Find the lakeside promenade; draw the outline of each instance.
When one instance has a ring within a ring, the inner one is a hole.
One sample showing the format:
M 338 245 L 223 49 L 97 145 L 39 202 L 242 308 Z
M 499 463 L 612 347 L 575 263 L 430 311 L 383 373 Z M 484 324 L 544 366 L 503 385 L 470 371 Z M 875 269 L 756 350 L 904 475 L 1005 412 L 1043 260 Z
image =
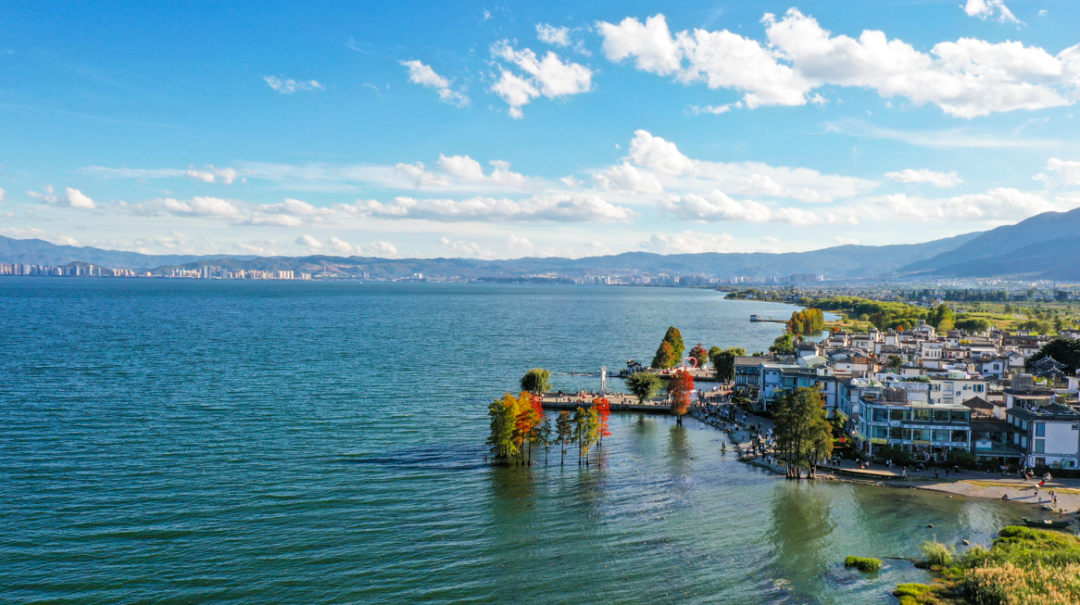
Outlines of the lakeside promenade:
M 946 474 L 944 469 L 906 470 L 870 463 L 863 465 L 850 460 L 838 460 L 818 467 L 816 479 L 845 482 L 854 482 L 900 488 L 931 490 L 959 496 L 1001 500 L 1005 499 L 1037 508 L 1045 516 L 1060 519 L 1067 514 L 1070 518 L 1080 515 L 1080 479 L 1065 479 L 1053 478 L 1039 487 L 1040 477 L 1028 480 L 1013 474 L 1006 476 L 996 473 L 963 470 Z M 736 421 L 726 421 L 706 414 L 702 408 L 696 406 L 690 414 L 705 424 L 726 432 L 732 442 L 740 450 L 740 460 L 785 475 L 784 464 L 766 460 L 772 450 L 765 449 L 756 455 L 748 453 L 755 438 L 762 438 L 774 427 L 771 421 L 734 407 Z M 1057 505 L 1052 505 L 1050 491 L 1057 496 Z M 723 408 L 731 408 L 730 404 L 725 404 Z

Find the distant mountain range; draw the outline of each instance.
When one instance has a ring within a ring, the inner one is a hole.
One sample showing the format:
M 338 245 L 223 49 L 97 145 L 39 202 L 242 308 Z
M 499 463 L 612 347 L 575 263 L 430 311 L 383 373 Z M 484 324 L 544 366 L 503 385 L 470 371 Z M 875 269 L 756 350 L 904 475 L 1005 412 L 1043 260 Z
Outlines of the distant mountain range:
M 957 277 L 991 277 L 1022 276 L 1035 279 L 1068 280 L 1080 280 L 1080 208 L 1065 212 L 1048 212 L 1030 218 L 1013 225 L 1003 226 L 980 234 L 954 249 L 944 251 L 930 258 L 914 262 L 899 268 L 900 273 L 924 276 Z
M 717 278 L 782 276 L 795 273 L 823 274 L 828 278 L 861 278 L 894 274 L 901 267 L 935 258 L 964 247 L 981 236 L 978 232 L 921 244 L 878 246 L 847 245 L 800 253 L 713 253 L 664 255 L 642 252 L 575 259 L 552 257 L 491 261 L 455 258 L 417 259 L 388 259 L 368 257 L 342 257 L 322 256 L 284 257 L 164 255 L 159 256 L 87 247 L 61 246 L 34 239 L 13 239 L 0 236 L 0 262 L 48 265 L 61 265 L 80 262 L 115 268 L 168 272 L 174 269 L 193 269 L 206 265 L 222 266 L 230 269 L 289 270 L 318 273 L 324 270 L 344 275 L 368 275 L 375 278 L 399 278 L 421 273 L 429 277 L 474 279 L 487 278 L 510 279 L 531 275 L 552 274 L 568 277 L 634 272 L 653 274 L 686 275 L 703 274 Z

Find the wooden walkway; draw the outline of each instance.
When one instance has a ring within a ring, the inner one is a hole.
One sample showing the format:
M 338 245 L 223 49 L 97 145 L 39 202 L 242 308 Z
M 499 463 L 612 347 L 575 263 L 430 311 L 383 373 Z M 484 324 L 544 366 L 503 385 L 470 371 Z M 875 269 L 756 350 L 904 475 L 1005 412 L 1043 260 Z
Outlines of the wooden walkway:
M 670 407 L 668 403 L 660 400 L 650 401 L 643 404 L 638 404 L 636 398 L 613 395 L 608 397 L 611 412 L 634 412 L 656 414 L 670 414 Z M 592 397 L 583 398 L 569 395 L 560 397 L 553 395 L 545 395 L 542 400 L 544 410 L 563 410 L 572 411 L 580 407 L 586 408 L 591 407 Z

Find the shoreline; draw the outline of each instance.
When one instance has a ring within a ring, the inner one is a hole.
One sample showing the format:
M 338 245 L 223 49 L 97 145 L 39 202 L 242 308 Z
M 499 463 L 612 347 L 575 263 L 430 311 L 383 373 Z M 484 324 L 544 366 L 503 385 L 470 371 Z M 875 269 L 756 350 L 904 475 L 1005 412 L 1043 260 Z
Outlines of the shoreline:
M 932 491 L 958 497 L 1003 500 L 1002 496 L 1007 495 L 1007 501 L 1022 504 L 1039 514 L 1033 518 L 1053 516 L 1056 520 L 1066 519 L 1075 521 L 1080 511 L 1080 486 L 1065 485 L 1059 480 L 1053 480 L 1039 490 L 1040 500 L 1035 499 L 1035 484 L 1020 480 L 989 476 L 985 479 L 946 479 L 912 476 L 903 481 L 878 480 L 841 477 L 829 472 L 819 470 L 816 478 L 804 480 L 815 481 L 819 480 L 904 489 Z M 696 415 L 691 415 L 699 422 L 725 434 L 732 444 L 745 450 L 749 441 L 739 441 L 738 433 L 745 432 L 749 438 L 750 432 L 743 428 L 723 429 Z M 741 454 L 736 451 L 740 462 L 770 471 L 779 476 L 787 476 L 783 466 L 770 464 L 757 457 Z M 1058 502 L 1055 510 L 1043 509 L 1050 504 L 1047 495 L 1050 490 L 1057 492 Z

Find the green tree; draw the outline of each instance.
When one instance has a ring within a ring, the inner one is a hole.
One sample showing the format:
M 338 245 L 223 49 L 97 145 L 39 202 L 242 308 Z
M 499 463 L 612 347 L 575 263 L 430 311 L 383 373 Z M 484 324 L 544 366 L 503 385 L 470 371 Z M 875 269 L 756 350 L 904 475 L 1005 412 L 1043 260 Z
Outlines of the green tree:
M 560 466 L 563 466 L 565 461 L 566 446 L 572 442 L 574 434 L 574 424 L 570 412 L 563 411 L 558 414 L 556 421 L 556 442 L 560 444 L 561 454 Z
M 831 428 L 827 422 L 825 409 L 819 393 L 816 389 L 800 387 L 778 400 L 773 409 L 773 418 L 777 449 L 781 456 L 786 461 L 787 475 L 790 479 L 798 477 L 800 469 L 811 468 L 819 460 L 831 453 Z
M 543 445 L 545 453 L 545 467 L 548 463 L 548 458 L 550 446 L 553 444 L 553 430 L 550 416 L 545 416 L 543 422 L 536 431 L 539 442 Z
M 701 343 L 697 343 L 689 352 L 689 356 L 697 361 L 697 367 L 704 368 L 704 367 L 708 360 L 708 355 Z
M 717 349 L 716 354 L 712 357 L 712 361 L 717 379 L 723 382 L 733 382 L 735 375 L 735 360 L 736 356 L 732 348 L 725 351 Z
M 1080 339 L 1059 338 L 1052 340 L 1046 344 L 1034 355 L 1028 359 L 1028 367 L 1031 368 L 1031 363 L 1044 357 L 1049 356 L 1066 366 L 1063 370 L 1067 375 L 1074 375 L 1078 367 L 1080 367 Z
M 902 357 L 895 355 L 891 355 L 888 360 L 888 367 L 893 368 L 898 368 L 903 365 L 903 361 Z
M 508 393 L 502 400 L 496 400 L 489 405 L 490 435 L 487 443 L 496 461 L 505 461 L 518 452 L 514 438 L 518 400 Z
M 639 404 L 654 396 L 659 389 L 660 385 L 660 378 L 654 374 L 647 372 L 636 372 L 627 377 L 626 382 L 628 387 L 633 394 L 639 399 Z
M 573 440 L 578 446 L 578 455 L 579 465 L 583 462 L 587 467 L 589 464 L 589 450 L 599 439 L 600 420 L 598 412 L 593 408 L 586 409 L 578 406 L 573 415 Z
M 657 351 L 652 363 L 652 367 L 658 369 L 665 369 L 674 367 L 682 360 L 685 349 L 681 333 L 678 329 L 673 326 L 668 328 Z
M 520 382 L 521 389 L 530 393 L 541 394 L 552 389 L 550 381 L 551 374 L 548 370 L 540 368 L 535 368 L 528 371 L 522 378 Z
M 794 344 L 794 336 L 790 333 L 785 333 L 775 339 L 773 344 L 769 349 L 770 352 L 783 355 L 794 355 L 795 351 Z

